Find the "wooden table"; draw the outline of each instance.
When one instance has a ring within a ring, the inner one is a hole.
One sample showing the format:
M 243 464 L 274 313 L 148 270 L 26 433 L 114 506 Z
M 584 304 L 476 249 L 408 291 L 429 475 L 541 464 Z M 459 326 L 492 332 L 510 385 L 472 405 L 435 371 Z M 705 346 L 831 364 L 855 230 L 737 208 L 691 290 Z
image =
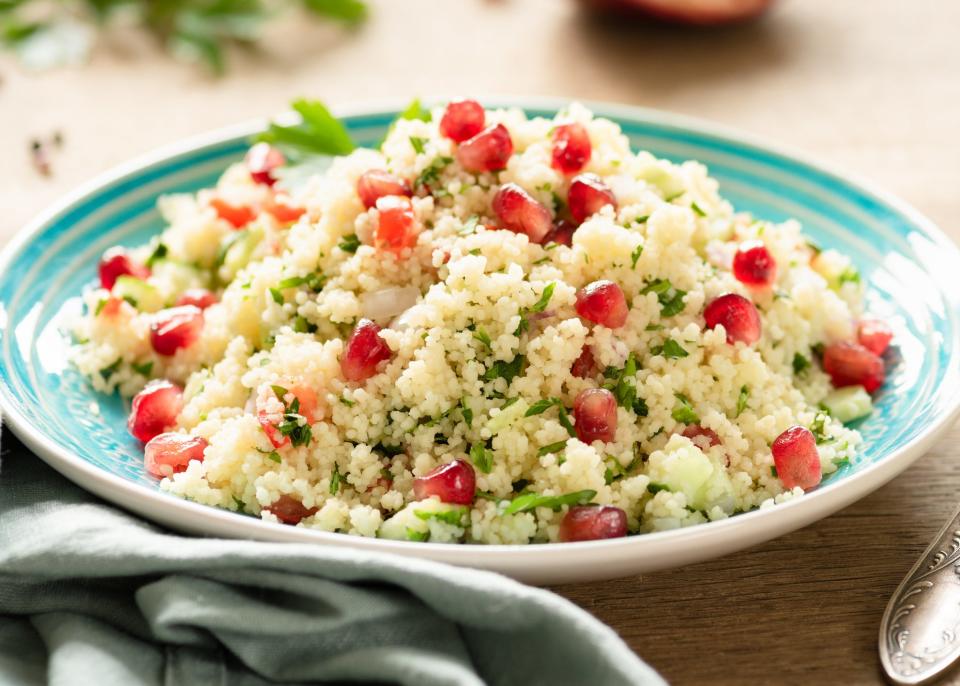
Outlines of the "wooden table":
M 692 31 L 591 21 L 565 0 L 373 1 L 372 20 L 355 35 L 289 18 L 271 26 L 263 54 L 234 56 L 229 77 L 217 81 L 169 60 L 131 31 L 114 34 L 86 67 L 27 75 L 6 58 L 0 58 L 0 149 L 4 179 L 0 187 L 0 243 L 59 194 L 129 157 L 189 134 L 281 110 L 294 95 L 309 94 L 334 105 L 417 94 L 549 94 L 658 107 L 709 118 L 791 145 L 870 178 L 913 203 L 958 239 L 960 235 L 960 73 L 960 4 L 935 0 L 782 0 L 765 19 L 752 25 L 713 31 Z M 903 476 L 839 515 L 765 545 L 706 564 L 606 583 L 563 586 L 556 589 L 614 627 L 635 650 L 674 683 L 874 683 L 880 679 L 875 648 L 878 623 L 888 596 L 960 499 L 960 428 L 956 428 Z M 57 129 L 66 137 L 51 178 L 41 178 L 28 164 L 27 139 Z

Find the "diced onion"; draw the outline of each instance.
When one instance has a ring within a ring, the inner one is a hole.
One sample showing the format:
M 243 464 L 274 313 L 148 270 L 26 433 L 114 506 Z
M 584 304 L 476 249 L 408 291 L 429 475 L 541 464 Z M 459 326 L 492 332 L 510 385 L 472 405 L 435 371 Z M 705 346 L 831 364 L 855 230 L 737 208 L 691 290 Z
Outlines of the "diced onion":
M 413 287 L 392 287 L 361 295 L 361 306 L 364 317 L 381 322 L 400 314 L 415 305 L 420 293 L 418 289 Z

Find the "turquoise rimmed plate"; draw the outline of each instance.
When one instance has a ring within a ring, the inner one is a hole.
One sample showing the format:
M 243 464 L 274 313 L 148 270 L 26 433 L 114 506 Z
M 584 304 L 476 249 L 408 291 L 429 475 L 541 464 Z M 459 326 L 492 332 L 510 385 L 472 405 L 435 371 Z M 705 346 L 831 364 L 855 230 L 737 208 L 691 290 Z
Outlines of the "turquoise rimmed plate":
M 960 268 L 960 250 L 929 221 L 901 201 L 817 163 L 699 121 L 637 108 L 594 104 L 593 111 L 618 123 L 636 147 L 673 160 L 695 159 L 705 163 L 734 207 L 773 221 L 796 217 L 813 240 L 851 255 L 867 285 L 867 309 L 894 324 L 897 348 L 890 352 L 888 381 L 877 397 L 876 412 L 858 426 L 866 441 L 859 459 L 830 476 L 815 491 L 783 505 L 685 529 L 604 541 L 530 546 L 462 546 L 377 540 L 285 526 L 184 501 L 160 492 L 142 467 L 142 447 L 126 433 L 123 401 L 94 393 L 67 362 L 68 337 L 62 331 L 65 319 L 78 310 L 80 289 L 95 279 L 97 259 L 108 246 L 141 244 L 164 227 L 154 205 L 161 194 L 193 191 L 213 184 L 225 166 L 243 156 L 248 136 L 263 127 L 263 122 L 197 138 L 127 165 L 91 182 L 25 228 L 0 256 L 0 403 L 6 423 L 43 459 L 72 480 L 100 496 L 175 529 L 199 534 L 316 543 L 395 553 L 496 570 L 527 581 L 546 583 L 615 577 L 707 559 L 767 540 L 829 515 L 882 485 L 922 454 L 956 417 L 960 408 L 960 297 L 952 287 Z M 358 143 L 371 146 L 381 139 L 399 107 L 369 107 L 342 113 L 344 122 Z M 552 116 L 564 102 L 526 99 L 486 101 L 487 106 L 519 106 L 532 115 Z

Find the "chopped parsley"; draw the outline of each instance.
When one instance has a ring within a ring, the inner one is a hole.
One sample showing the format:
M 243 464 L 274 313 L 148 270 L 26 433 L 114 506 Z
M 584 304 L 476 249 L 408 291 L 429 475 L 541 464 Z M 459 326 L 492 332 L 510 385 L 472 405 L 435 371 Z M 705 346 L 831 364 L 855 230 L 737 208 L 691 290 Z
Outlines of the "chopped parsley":
M 556 282 L 551 282 L 546 286 L 537 302 L 529 308 L 525 308 L 520 311 L 520 322 L 517 328 L 514 332 L 514 335 L 519 335 L 529 328 L 529 323 L 525 315 L 532 313 L 540 313 L 545 310 L 552 296 L 556 286 Z
M 771 476 L 776 477 L 774 478 L 778 477 L 778 473 L 776 467 L 771 465 L 770 470 Z
M 331 478 L 329 491 L 331 495 L 337 495 L 340 491 L 342 476 L 340 472 L 338 463 L 335 462 L 333 472 Z
M 131 366 L 135 372 L 140 374 L 145 377 L 149 377 L 152 371 L 153 365 L 153 361 L 149 361 L 141 364 L 136 363 L 132 363 Z
M 468 428 L 472 428 L 473 413 L 472 409 L 468 406 L 467 402 L 466 397 L 462 397 L 460 401 L 461 414 L 465 423 L 467 424 Z
M 409 141 L 411 145 L 417 154 L 423 154 L 425 150 L 425 144 L 427 141 L 427 139 L 421 137 L 409 136 Z
M 105 298 L 101 298 L 98 302 L 95 309 L 94 314 L 95 316 L 99 315 L 109 300 Z
M 838 279 L 838 286 L 841 286 L 846 283 L 850 283 L 859 284 L 861 281 L 861 277 L 858 271 L 853 267 L 849 267 L 841 273 Z
M 818 359 L 822 361 L 824 353 L 825 347 L 824 343 L 820 342 L 811 346 L 811 350 Z
M 432 118 L 431 112 L 423 107 L 418 97 L 414 98 L 406 108 L 398 115 L 398 119 L 413 120 L 418 120 L 426 122 L 430 122 Z
M 430 531 L 423 532 L 419 532 L 408 527 L 406 529 L 406 536 L 408 540 L 412 541 L 421 542 L 425 542 L 429 539 L 430 535 Z
M 283 305 L 285 301 L 284 302 L 284 297 L 280 290 L 271 287 L 269 290 L 271 296 L 273 300 L 276 304 Z
M 484 443 L 480 442 L 472 443 L 469 455 L 472 462 L 482 473 L 490 473 L 493 461 L 493 452 L 487 449 Z
M 566 429 L 568 433 L 571 437 L 576 437 L 576 432 L 574 427 L 570 420 L 569 416 L 566 409 L 562 404 L 558 408 L 558 420 L 562 427 Z
M 281 463 L 281 457 L 278 452 L 275 450 L 266 454 L 267 458 L 277 463 Z
M 324 275 L 319 275 L 313 272 L 303 276 L 299 276 L 289 277 L 280 281 L 275 287 L 279 290 L 284 290 L 289 288 L 298 287 L 305 284 L 312 290 L 317 291 L 321 290 L 326 279 Z
M 707 214 L 694 200 L 691 204 L 691 208 L 694 212 L 696 214 L 701 217 L 706 217 Z
M 104 381 L 108 381 L 119 369 L 122 363 L 122 358 L 117 358 L 114 362 L 107 366 L 99 370 L 99 372 Z
M 828 414 L 824 412 L 819 412 L 816 416 L 810 428 L 811 433 L 814 435 L 815 440 L 818 445 L 825 443 L 831 440 L 831 437 L 826 432 L 825 426 Z
M 661 317 L 669 317 L 681 313 L 685 307 L 683 299 L 687 292 L 679 289 L 674 288 L 669 279 L 658 279 L 649 283 L 641 292 L 641 294 L 655 293 L 661 306 Z
M 490 337 L 482 327 L 478 327 L 472 334 L 473 338 L 478 341 L 485 346 L 488 350 L 492 350 L 492 342 Z
M 296 333 L 314 333 L 319 329 L 315 324 L 311 323 L 302 316 L 297 315 L 293 322 L 293 328 Z
M 421 172 L 414 181 L 414 190 L 425 188 L 430 192 L 430 185 L 438 183 L 440 175 L 447 166 L 453 162 L 453 158 L 446 156 L 441 156 L 436 158 L 426 167 Z
M 643 245 L 641 244 L 634 249 L 631 254 L 631 268 L 635 269 L 638 261 L 642 254 L 643 250 Z
M 529 407 L 524 416 L 529 417 L 535 416 L 541 414 L 551 407 L 560 404 L 561 401 L 557 398 L 549 398 L 547 399 L 539 400 Z
M 666 358 L 678 359 L 690 355 L 678 342 L 671 338 L 667 338 L 662 345 L 651 348 L 651 353 L 655 355 L 661 355 Z
M 354 254 L 360 246 L 362 244 L 356 234 L 349 234 L 344 236 L 338 244 L 338 247 L 345 252 Z
M 811 365 L 811 361 L 803 355 L 799 353 L 795 353 L 792 363 L 793 370 L 796 375 L 801 375 L 809 369 Z
M 292 108 L 301 115 L 301 123 L 286 127 L 272 122 L 267 130 L 256 137 L 256 141 L 264 141 L 280 148 L 286 155 L 288 159 L 301 160 L 306 157 L 317 155 L 344 155 L 353 151 L 355 145 L 343 124 L 331 114 L 327 108 L 318 100 L 297 99 L 292 104 Z
M 655 494 L 661 491 L 670 491 L 669 487 L 664 484 L 654 482 L 650 482 L 647 486 L 647 490 L 652 494 Z
M 679 423 L 686 424 L 698 424 L 700 420 L 698 415 L 693 408 L 691 402 L 684 394 L 675 393 L 676 403 L 671 414 L 672 418 Z
M 747 408 L 748 399 L 750 394 L 748 386 L 743 385 L 739 392 L 736 409 L 736 413 L 735 417 L 739 417 L 743 410 Z
M 150 254 L 145 261 L 145 265 L 148 267 L 153 267 L 156 262 L 165 258 L 168 253 L 168 247 L 163 243 L 158 240 L 154 243 Z
M 589 503 L 596 495 L 596 491 L 587 489 L 557 496 L 545 496 L 534 493 L 528 493 L 520 495 L 513 499 L 503 512 L 504 515 L 510 515 L 528 511 L 540 507 L 547 507 L 557 511 L 564 505 L 575 505 Z
M 525 360 L 525 355 L 519 354 L 509 362 L 498 360 L 485 372 L 482 378 L 486 381 L 492 381 L 498 378 L 503 378 L 506 382 L 509 385 L 515 377 L 521 373 Z
M 271 387 L 277 397 L 284 405 L 283 421 L 277 425 L 277 431 L 284 437 L 288 437 L 294 447 L 308 445 L 312 438 L 312 430 L 305 416 L 299 414 L 300 404 L 299 399 L 295 397 L 288 405 L 285 400 L 288 390 L 282 386 L 274 385 Z
M 628 410 L 634 411 L 637 416 L 647 416 L 648 409 L 644 399 L 638 397 L 636 391 L 636 385 L 637 363 L 635 357 L 632 352 L 628 357 L 623 369 L 619 370 L 609 367 L 604 371 L 604 375 L 608 380 L 602 386 L 611 391 L 616 399 L 618 405 Z
M 340 403 L 341 403 L 349 407 L 355 407 L 356 401 L 347 398 L 342 396 L 341 395 L 338 399 Z
M 543 446 L 538 451 L 538 456 L 543 456 L 549 454 L 557 454 L 561 452 L 565 449 L 567 441 L 563 440 Z
M 244 502 L 233 495 L 234 505 L 239 512 L 244 512 L 246 507 Z

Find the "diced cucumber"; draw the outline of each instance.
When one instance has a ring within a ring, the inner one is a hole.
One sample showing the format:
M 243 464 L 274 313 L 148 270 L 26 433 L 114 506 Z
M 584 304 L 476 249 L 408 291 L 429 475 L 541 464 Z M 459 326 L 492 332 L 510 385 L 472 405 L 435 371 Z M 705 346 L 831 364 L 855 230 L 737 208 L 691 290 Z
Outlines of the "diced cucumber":
M 162 297 L 154 287 L 143 280 L 127 275 L 122 275 L 117 278 L 112 291 L 112 295 L 128 300 L 141 312 L 154 312 L 163 308 L 165 304 Z
M 529 408 L 528 404 L 521 398 L 495 416 L 490 418 L 485 426 L 492 434 L 496 434 L 512 425 L 521 419 Z
M 716 506 L 721 507 L 726 513 L 732 513 L 735 507 L 733 486 L 725 470 L 716 464 L 698 448 L 687 440 L 676 436 L 664 448 L 664 454 L 661 459 L 652 460 L 649 465 L 649 475 L 653 482 L 673 492 L 684 494 L 689 507 L 699 510 L 708 510 Z
M 862 385 L 845 387 L 834 390 L 823 400 L 823 404 L 834 418 L 845 423 L 864 417 L 872 413 L 873 408 L 871 396 L 866 391 Z
M 265 236 L 262 228 L 252 228 L 237 232 L 229 237 L 224 243 L 218 256 L 217 263 L 220 268 L 220 274 L 224 281 L 231 281 L 237 273 L 249 263 L 256 249 Z
M 683 194 L 686 189 L 682 180 L 675 174 L 666 168 L 657 164 L 650 164 L 639 173 L 639 178 L 656 187 L 659 189 L 665 200 L 670 200 Z

